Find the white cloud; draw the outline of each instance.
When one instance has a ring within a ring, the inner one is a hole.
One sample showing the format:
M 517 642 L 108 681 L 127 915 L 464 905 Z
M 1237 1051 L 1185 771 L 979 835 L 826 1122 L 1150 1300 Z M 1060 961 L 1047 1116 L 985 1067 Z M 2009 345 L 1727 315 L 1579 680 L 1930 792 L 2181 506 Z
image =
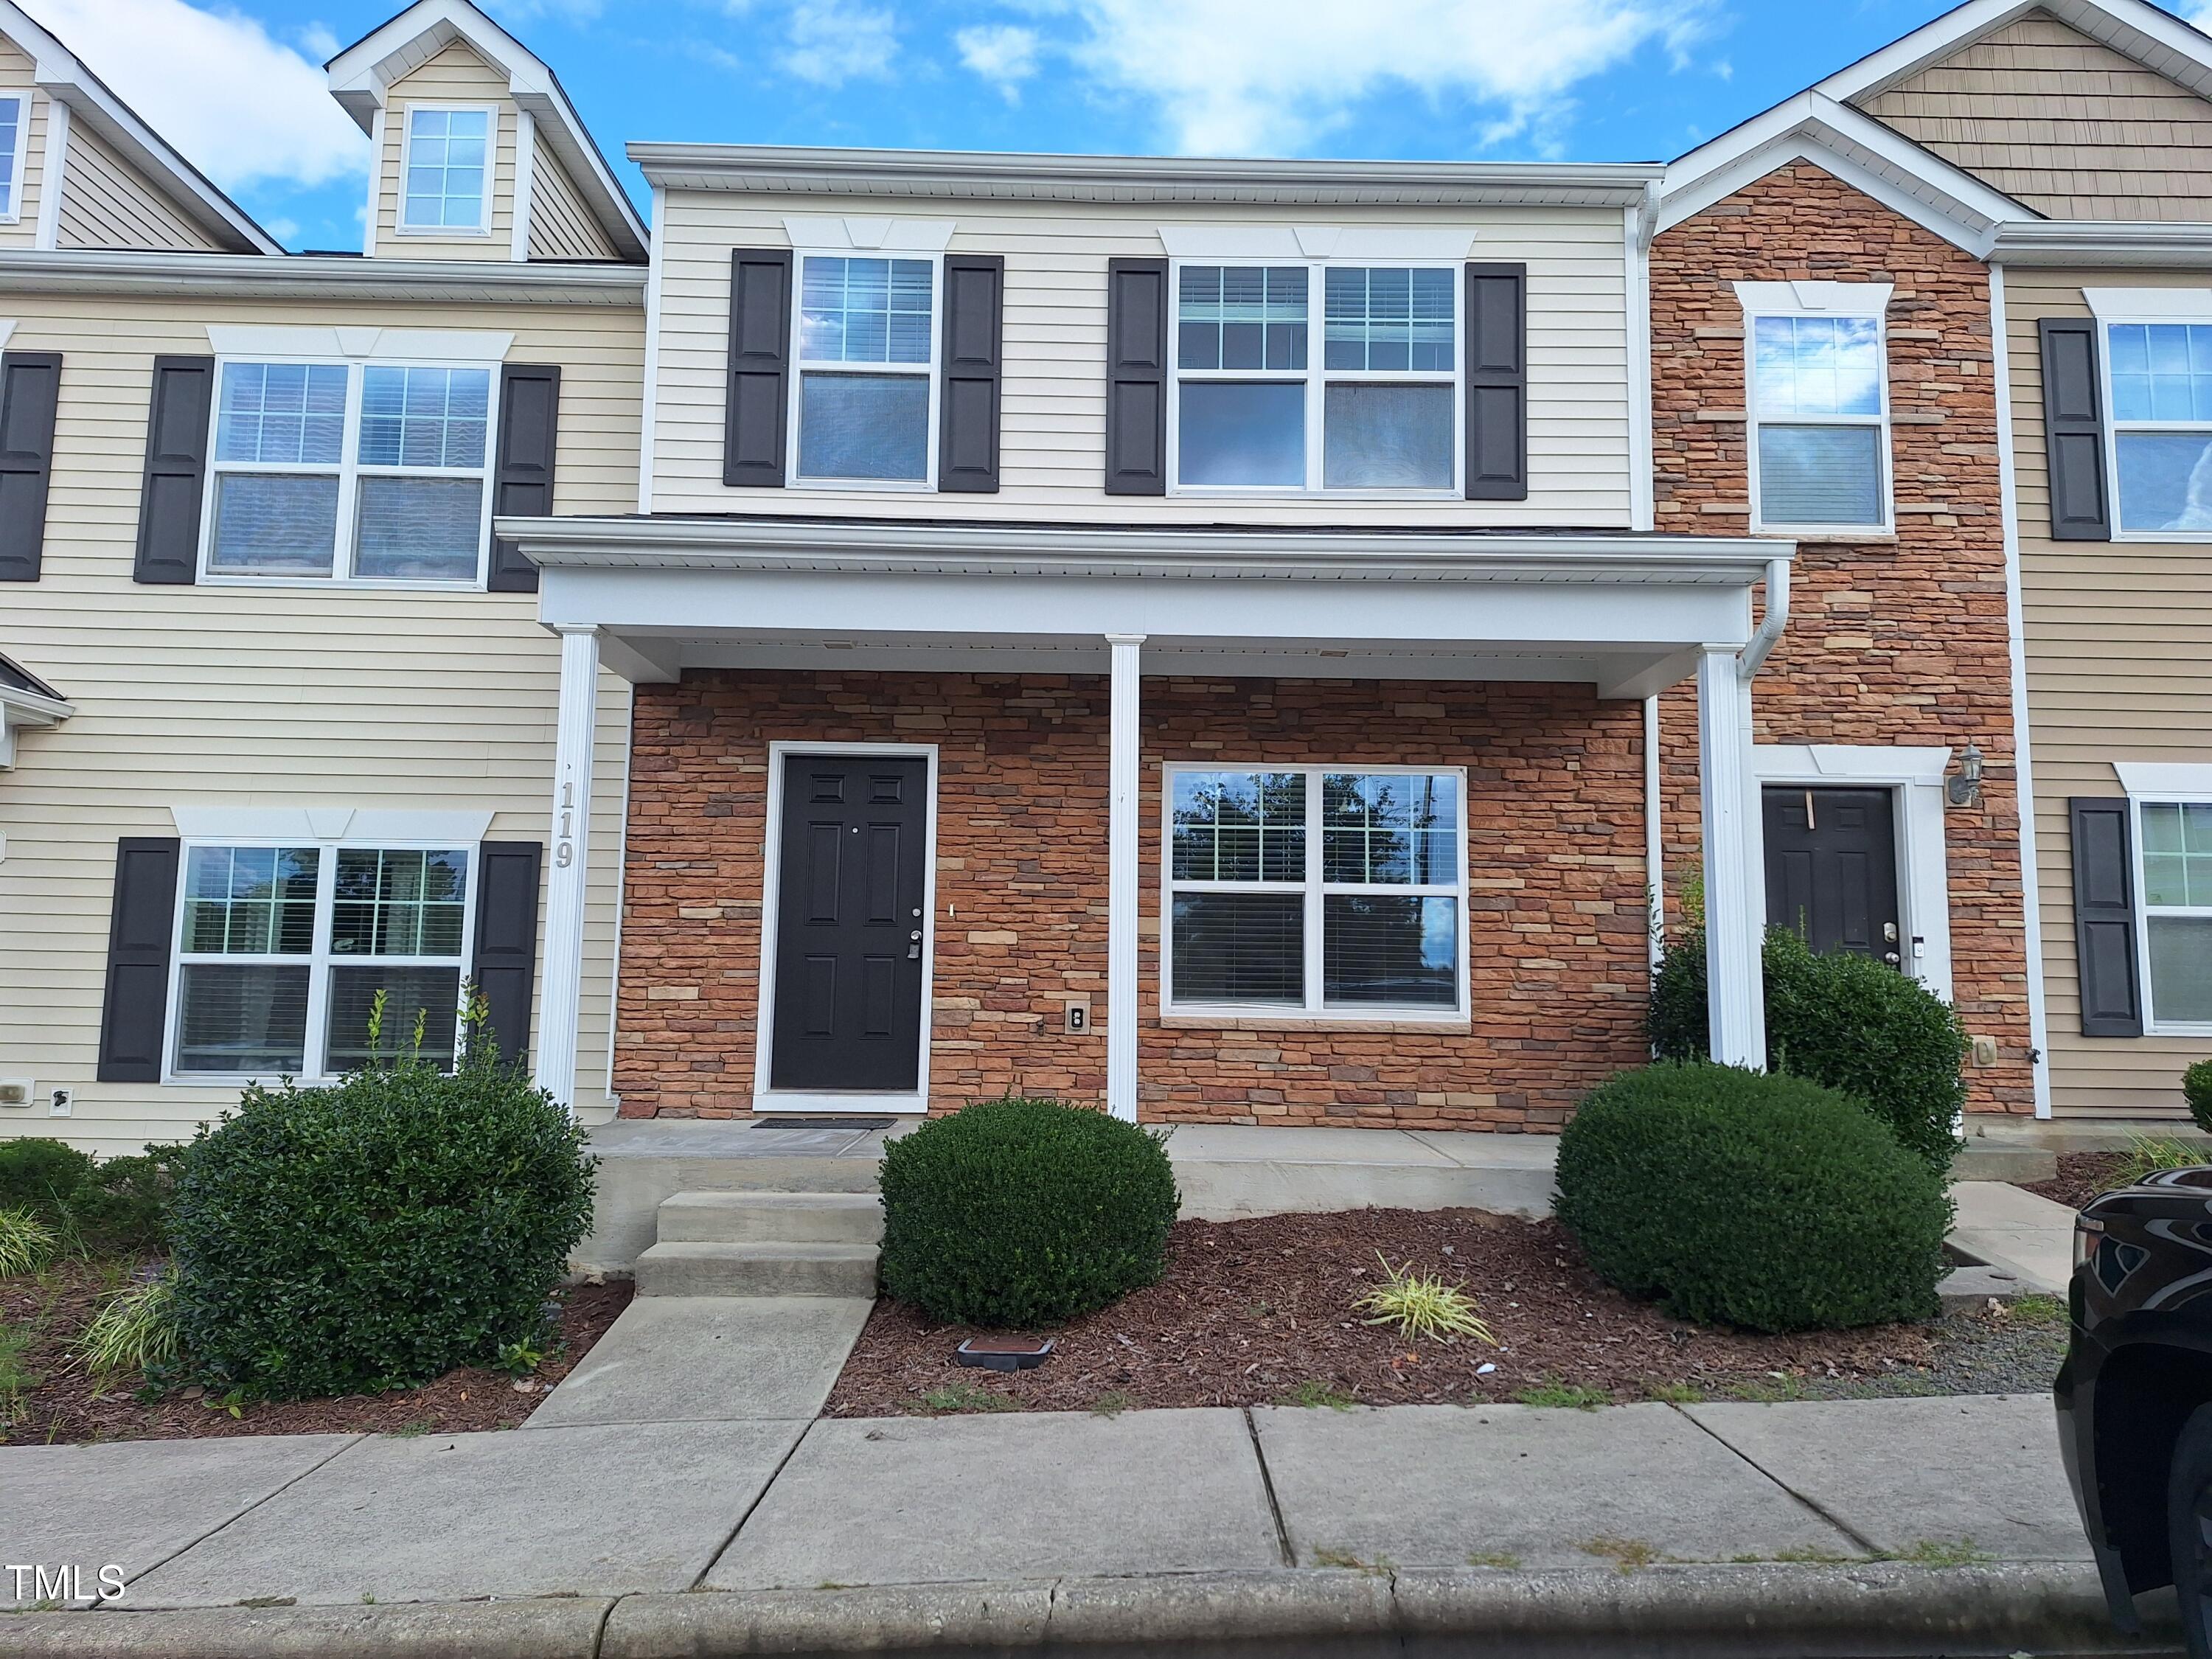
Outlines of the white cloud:
M 358 173 L 366 165 L 367 139 L 331 98 L 321 67 L 271 37 L 261 23 L 235 12 L 204 10 L 176 0 L 32 0 L 35 15 L 155 129 L 219 184 L 228 188 L 269 179 L 313 185 Z
M 1300 151 L 1347 117 L 1355 101 L 1394 88 L 1431 98 L 1453 93 L 1500 106 L 1503 114 L 1480 135 L 1486 143 L 1558 123 L 1570 88 L 1656 40 L 1677 50 L 1697 33 L 1709 0 L 1180 0 L 1171 9 L 1155 0 L 1073 0 L 1091 37 L 1076 49 L 1079 59 L 1099 81 L 1157 102 L 1170 143 L 1185 154 L 1257 154 Z
M 1020 82 L 1036 73 L 1039 38 L 1035 29 L 1015 25 L 986 25 L 957 30 L 952 39 L 964 64 L 972 71 L 994 84 L 1010 101 L 1018 101 Z
M 833 88 L 851 80 L 887 77 L 898 49 L 890 10 L 846 3 L 846 0 L 798 0 L 791 10 L 787 30 L 787 46 L 778 60 L 793 76 Z

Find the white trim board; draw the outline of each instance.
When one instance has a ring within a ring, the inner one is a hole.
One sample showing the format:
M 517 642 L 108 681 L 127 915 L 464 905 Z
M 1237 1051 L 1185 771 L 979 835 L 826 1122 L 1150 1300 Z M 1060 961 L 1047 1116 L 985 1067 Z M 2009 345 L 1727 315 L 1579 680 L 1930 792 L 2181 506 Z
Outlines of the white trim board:
M 957 221 L 904 219 L 855 216 L 787 215 L 781 222 L 792 246 L 796 250 L 834 253 L 941 253 L 946 251 L 957 227 Z
M 344 844 L 379 845 L 398 842 L 476 847 L 489 832 L 494 815 L 491 811 L 359 809 L 340 805 L 277 808 L 172 805 L 171 816 L 180 837 L 198 841 L 259 841 L 303 839 Z
M 935 897 L 939 774 L 938 745 L 931 744 L 775 740 L 769 743 L 763 857 L 763 872 L 751 1110 L 757 1114 L 839 1112 L 923 1114 L 928 1110 L 935 939 Z M 919 1048 L 915 1088 L 912 1093 L 773 1091 L 769 1085 L 772 1046 L 785 761 L 789 756 L 805 755 L 874 755 L 925 758 L 927 787 L 922 914 L 923 971 L 919 1013 Z
M 2166 319 L 2203 321 L 2212 318 L 2212 288 L 2185 288 L 2130 289 L 2085 287 L 2081 290 L 2085 302 L 2100 322 L 2162 320 Z
M 1478 233 L 1468 226 L 1283 226 L 1249 224 L 1169 224 L 1158 230 L 1161 243 L 1170 258 L 1205 261 L 1278 258 L 1298 262 L 1334 260 L 1366 262 L 1463 260 L 1470 256 Z
M 2112 763 L 2122 787 L 2130 797 L 2158 797 L 2212 801 L 2212 763 L 2117 762 Z
M 217 356 L 227 358 L 313 357 L 363 361 L 444 362 L 477 363 L 500 363 L 511 349 L 515 336 L 510 331 L 346 325 L 210 324 L 205 326 L 210 346 Z

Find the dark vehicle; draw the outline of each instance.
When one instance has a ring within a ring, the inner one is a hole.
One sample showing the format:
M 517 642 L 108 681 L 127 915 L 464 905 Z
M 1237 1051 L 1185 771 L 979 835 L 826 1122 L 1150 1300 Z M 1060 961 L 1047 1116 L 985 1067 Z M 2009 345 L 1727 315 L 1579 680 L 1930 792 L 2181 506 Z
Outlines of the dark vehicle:
M 2069 1351 L 2055 1384 L 2062 1452 L 2115 1620 L 2126 1632 L 2140 1628 L 2133 1595 L 2171 1583 L 2175 1588 L 2191 1659 L 2212 1659 L 2212 1166 L 2151 1174 L 2137 1185 L 2100 1196 L 2084 1208 L 2076 1223 Z

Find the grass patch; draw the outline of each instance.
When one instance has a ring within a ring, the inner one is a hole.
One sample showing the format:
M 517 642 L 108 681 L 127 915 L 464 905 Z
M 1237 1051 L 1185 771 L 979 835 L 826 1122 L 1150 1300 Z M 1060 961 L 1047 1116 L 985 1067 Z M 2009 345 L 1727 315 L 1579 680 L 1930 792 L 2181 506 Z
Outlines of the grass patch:
M 60 1249 L 61 1240 L 54 1230 L 26 1208 L 0 1208 L 0 1279 L 33 1272 L 52 1259 Z
M 1092 1414 L 1110 1418 L 1115 1417 L 1132 1407 L 1134 1402 L 1125 1390 L 1111 1390 L 1101 1395 L 1089 1407 Z
M 1474 1552 L 1466 1559 L 1469 1566 L 1510 1570 L 1522 1566 L 1522 1558 L 1516 1554 L 1504 1552 Z
M 1772 1403 L 1802 1400 L 1811 1397 L 1803 1378 L 1792 1373 L 1769 1373 L 1765 1377 L 1732 1382 L 1725 1385 L 1724 1392 L 1730 1399 L 1764 1403 Z
M 37 1334 L 36 1326 L 27 1322 L 11 1324 L 0 1320 L 0 1435 L 23 1417 L 28 1395 L 42 1379 L 40 1374 L 30 1370 L 25 1358 Z
M 1954 1540 L 1926 1539 L 1917 1540 L 1903 1552 L 1879 1558 L 1929 1568 L 1951 1568 L 1989 1564 L 1996 1559 L 1990 1553 L 1978 1548 L 1972 1538 Z
M 1278 1398 L 1274 1403 L 1283 1406 L 1306 1408 L 1328 1408 L 1339 1411 L 1349 1411 L 1358 1405 L 1357 1398 L 1334 1389 L 1322 1381 L 1309 1379 Z
M 1644 1398 L 1653 1401 L 1679 1405 L 1702 1403 L 1706 1397 L 1701 1389 L 1685 1382 L 1646 1382 L 1644 1386 Z
M 1601 1534 L 1581 1541 L 1577 1547 L 1585 1553 L 1613 1560 L 1621 1573 L 1632 1573 L 1666 1559 L 1656 1547 L 1643 1540 Z
M 1847 1565 L 1859 1563 L 1867 1558 L 1838 1554 L 1814 1547 L 1797 1547 L 1777 1552 L 1771 1555 L 1742 1554 L 1730 1558 L 1731 1564 L 1744 1565 L 1773 1563 L 1823 1565 Z
M 1394 1571 L 1394 1565 L 1385 1557 L 1378 1556 L 1370 1562 L 1348 1552 L 1328 1548 L 1320 1548 L 1314 1551 L 1313 1564 L 1320 1567 L 1355 1571 L 1374 1576 L 1386 1575 Z
M 1406 1338 L 1464 1337 L 1493 1346 L 1498 1345 L 1490 1328 L 1480 1316 L 1476 1301 L 1466 1293 L 1462 1284 L 1447 1284 L 1438 1276 L 1415 1273 L 1410 1261 L 1395 1267 L 1379 1250 L 1376 1256 L 1383 1270 L 1384 1280 L 1352 1303 L 1353 1310 L 1372 1316 L 1363 1322 L 1370 1327 L 1391 1327 Z
M 2066 1301 L 2057 1296 L 2033 1295 L 2020 1297 L 2009 1304 L 2000 1304 L 2002 1320 L 2009 1326 L 2039 1328 L 2060 1328 L 2067 1325 L 2069 1316 Z
M 2201 1143 L 2146 1135 L 2131 1135 L 2113 1176 L 2115 1185 L 2132 1185 L 2156 1172 L 2196 1167 L 2212 1160 L 2212 1151 Z
M 1588 1411 L 1614 1403 L 1611 1393 L 1604 1389 L 1568 1383 L 1556 1377 L 1548 1377 L 1540 1382 L 1517 1391 L 1511 1398 L 1522 1405 L 1547 1408 L 1571 1408 Z
M 107 1376 L 138 1374 L 155 1365 L 175 1360 L 179 1348 L 173 1308 L 175 1279 L 166 1272 L 161 1277 L 108 1294 L 80 1338 L 79 1351 L 95 1375 Z
M 921 1406 L 935 1413 L 1003 1412 L 1019 1409 L 1019 1402 L 1008 1395 L 961 1382 L 931 1390 L 921 1397 Z

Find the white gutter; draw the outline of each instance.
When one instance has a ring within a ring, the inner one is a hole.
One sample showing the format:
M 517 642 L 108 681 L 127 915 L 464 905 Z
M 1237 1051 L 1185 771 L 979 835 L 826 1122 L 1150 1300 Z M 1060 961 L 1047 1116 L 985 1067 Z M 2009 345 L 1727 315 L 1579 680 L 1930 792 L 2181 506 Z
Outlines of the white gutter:
M 365 299 L 453 302 L 641 307 L 648 273 L 646 264 L 611 262 L 514 262 L 501 259 L 441 260 L 327 255 L 258 255 L 104 250 L 0 252 L 0 294 L 107 294 L 220 298 Z
M 1790 608 L 1790 559 L 1786 556 L 1768 559 L 1765 571 L 1766 599 L 1765 613 L 1755 633 L 1738 657 L 1737 670 L 1740 680 L 1747 686 L 1778 641 L 1788 622 Z M 1746 720 L 1749 717 L 1747 699 Z

